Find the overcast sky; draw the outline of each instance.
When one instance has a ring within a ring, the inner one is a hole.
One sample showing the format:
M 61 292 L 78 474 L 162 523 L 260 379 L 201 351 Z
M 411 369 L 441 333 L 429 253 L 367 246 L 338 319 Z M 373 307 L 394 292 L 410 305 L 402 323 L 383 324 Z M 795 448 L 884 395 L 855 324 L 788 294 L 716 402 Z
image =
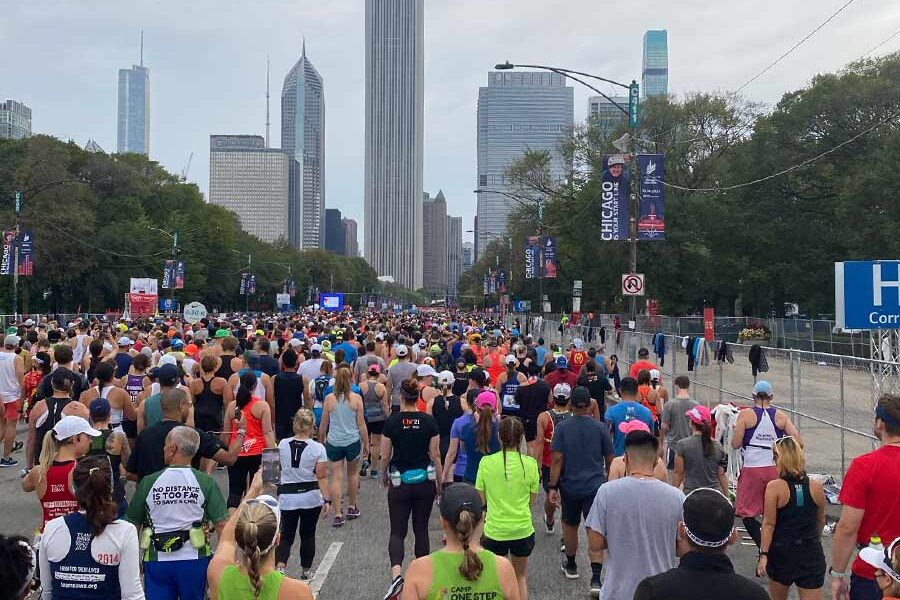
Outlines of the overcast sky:
M 151 74 L 151 156 L 171 171 L 180 172 L 195 152 L 188 178 L 207 192 L 209 134 L 265 134 L 265 55 L 272 57 L 272 146 L 280 145 L 280 98 L 282 79 L 299 56 L 301 36 L 306 35 L 307 54 L 325 79 L 326 129 L 326 204 L 359 221 L 362 239 L 364 151 L 364 0 L 6 0 L 0 24 L 0 98 L 22 100 L 33 109 L 33 130 L 84 144 L 91 137 L 109 152 L 116 149 L 117 71 L 138 63 L 140 29 L 145 29 L 144 61 Z M 425 0 L 425 191 L 445 191 L 451 214 L 464 216 L 464 229 L 471 229 L 475 208 L 477 88 L 486 84 L 488 70 L 502 60 L 563 66 L 621 80 L 640 79 L 642 33 L 648 29 L 669 29 L 669 93 L 733 89 L 773 61 L 847 0 L 647 0 L 631 3 L 590 0 Z M 900 28 L 900 3 L 895 0 L 857 0 L 802 47 L 744 91 L 748 97 L 771 105 L 785 92 L 804 85 L 816 73 L 836 70 Z M 583 121 L 589 92 L 575 85 L 575 118 Z M 879 50 L 878 54 L 900 49 L 900 36 Z

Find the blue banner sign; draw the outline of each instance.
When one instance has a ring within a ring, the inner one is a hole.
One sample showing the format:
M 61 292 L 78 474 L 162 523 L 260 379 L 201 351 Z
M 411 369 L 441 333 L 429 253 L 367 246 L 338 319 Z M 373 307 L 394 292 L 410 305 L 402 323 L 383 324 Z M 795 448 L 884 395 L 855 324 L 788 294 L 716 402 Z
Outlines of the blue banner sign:
M 536 236 L 529 236 L 526 241 L 524 256 L 525 263 L 524 268 L 525 279 L 533 279 L 539 277 L 540 262 L 540 238 Z
M 835 302 L 837 326 L 843 329 L 875 330 L 880 329 L 900 329 L 900 261 L 890 260 L 881 261 L 856 261 L 835 263 Z
M 342 311 L 344 308 L 344 293 L 321 293 L 319 304 L 324 310 L 333 311 Z
M 625 164 L 625 157 L 621 155 L 609 155 L 602 158 L 603 170 L 601 181 L 601 241 L 623 241 L 628 239 L 629 233 L 630 206 L 629 197 L 629 172 Z

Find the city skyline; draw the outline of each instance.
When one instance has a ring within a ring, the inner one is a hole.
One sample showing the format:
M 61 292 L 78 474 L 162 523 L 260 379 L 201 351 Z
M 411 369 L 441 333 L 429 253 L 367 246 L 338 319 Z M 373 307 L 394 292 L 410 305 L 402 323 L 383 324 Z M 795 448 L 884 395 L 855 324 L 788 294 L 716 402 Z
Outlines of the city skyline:
M 110 151 L 116 150 L 116 73 L 121 66 L 139 63 L 137 32 L 146 28 L 152 77 L 151 156 L 174 174 L 182 172 L 192 152 L 196 153 L 187 179 L 208 193 L 208 156 L 208 135 L 222 131 L 265 133 L 265 56 L 272 55 L 272 75 L 287 73 L 299 55 L 301 35 L 305 33 L 320 71 L 328 77 L 329 100 L 326 124 L 331 142 L 326 148 L 326 206 L 338 206 L 363 226 L 364 83 L 364 3 L 339 0 L 325 4 L 260 1 L 252 12 L 203 0 L 195 0 L 183 19 L 170 18 L 183 5 L 169 0 L 135 6 L 85 2 L 72 5 L 46 0 L 11 4 L 1 27 L 5 44 L 29 60 L 7 61 L 1 97 L 22 101 L 34 111 L 33 130 L 83 145 L 91 138 Z M 461 0 L 455 3 L 431 2 L 425 15 L 426 45 L 424 189 L 442 189 L 453 202 L 451 212 L 464 216 L 465 230 L 471 230 L 476 198 L 471 194 L 476 137 L 473 90 L 482 85 L 485 71 L 505 60 L 566 66 L 623 81 L 641 78 L 642 36 L 649 29 L 667 28 L 671 45 L 669 93 L 735 89 L 792 45 L 824 17 L 825 9 L 813 0 L 796 0 L 793 10 L 774 23 L 769 16 L 783 7 L 773 0 L 763 0 L 752 5 L 682 3 L 677 7 L 659 0 L 648 0 L 645 16 L 625 21 L 598 40 L 594 25 L 605 9 L 585 0 L 572 0 L 570 11 L 559 11 L 547 3 L 521 0 L 513 16 L 500 4 Z M 845 11 L 789 57 L 743 91 L 747 98 L 773 106 L 784 93 L 804 86 L 815 73 L 836 71 L 896 30 L 900 9 L 897 3 Z M 583 121 L 591 92 L 575 86 L 575 120 Z M 899 38 L 875 52 L 879 55 L 900 50 Z M 521 35 L 523 30 L 541 30 L 540 44 Z M 273 102 L 271 122 L 280 124 L 280 104 Z M 60 89 L 71 90 L 80 100 L 74 104 Z M 458 44 L 459 30 L 467 31 L 467 44 Z M 277 124 L 270 145 L 279 145 Z M 610 96 L 618 90 L 604 86 L 600 88 Z M 499 29 L 501 19 L 515 26 Z M 734 21 L 747 25 L 735 30 Z

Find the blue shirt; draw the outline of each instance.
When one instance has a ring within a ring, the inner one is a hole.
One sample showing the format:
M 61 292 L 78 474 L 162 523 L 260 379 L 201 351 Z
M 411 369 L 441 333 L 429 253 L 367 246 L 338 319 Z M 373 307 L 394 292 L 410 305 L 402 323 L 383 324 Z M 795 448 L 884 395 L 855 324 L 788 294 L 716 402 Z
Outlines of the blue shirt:
M 535 350 L 536 352 L 537 362 L 540 367 L 543 368 L 545 361 L 546 353 L 547 351 L 545 347 L 541 346 L 537 346 Z
M 460 440 L 464 446 L 464 450 L 466 455 L 466 464 L 464 476 L 465 481 L 475 484 L 477 473 L 481 458 L 484 456 L 478 448 L 477 439 L 477 429 L 478 425 L 474 420 L 470 423 L 466 424 L 463 428 L 460 436 Z M 492 433 L 489 445 L 489 455 L 500 450 L 500 446 L 498 434 L 498 425 L 495 420 L 492 424 Z
M 344 362 L 348 364 L 352 364 L 356 360 L 358 356 L 358 352 L 355 345 L 347 341 L 342 342 L 333 347 L 332 351 L 335 352 L 339 349 L 342 349 L 344 352 Z
M 624 452 L 625 434 L 618 430 L 621 423 L 637 419 L 642 421 L 647 424 L 652 432 L 654 428 L 654 424 L 652 414 L 649 409 L 638 403 L 633 401 L 622 401 L 606 410 L 605 419 L 610 425 L 614 438 L 614 446 L 616 456 L 622 456 Z

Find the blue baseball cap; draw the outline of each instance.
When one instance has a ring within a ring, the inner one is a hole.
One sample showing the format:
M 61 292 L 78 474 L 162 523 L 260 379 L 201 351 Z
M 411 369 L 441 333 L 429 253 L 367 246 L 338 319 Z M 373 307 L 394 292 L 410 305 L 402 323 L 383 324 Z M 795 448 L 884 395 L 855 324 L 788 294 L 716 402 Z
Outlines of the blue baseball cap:
M 96 421 L 104 419 L 109 417 L 111 413 L 111 406 L 108 400 L 104 398 L 97 398 L 90 402 L 89 410 L 91 418 Z
M 171 347 L 174 348 L 180 348 L 184 346 L 184 341 L 179 338 L 173 338 L 171 343 Z
M 772 386 L 769 382 L 764 380 L 759 380 L 761 381 L 757 381 L 753 388 L 753 395 L 756 396 L 760 395 L 769 397 L 773 396 L 774 391 Z
M 555 362 L 557 368 L 565 368 L 568 366 L 568 362 L 565 356 L 561 356 L 557 357 Z

